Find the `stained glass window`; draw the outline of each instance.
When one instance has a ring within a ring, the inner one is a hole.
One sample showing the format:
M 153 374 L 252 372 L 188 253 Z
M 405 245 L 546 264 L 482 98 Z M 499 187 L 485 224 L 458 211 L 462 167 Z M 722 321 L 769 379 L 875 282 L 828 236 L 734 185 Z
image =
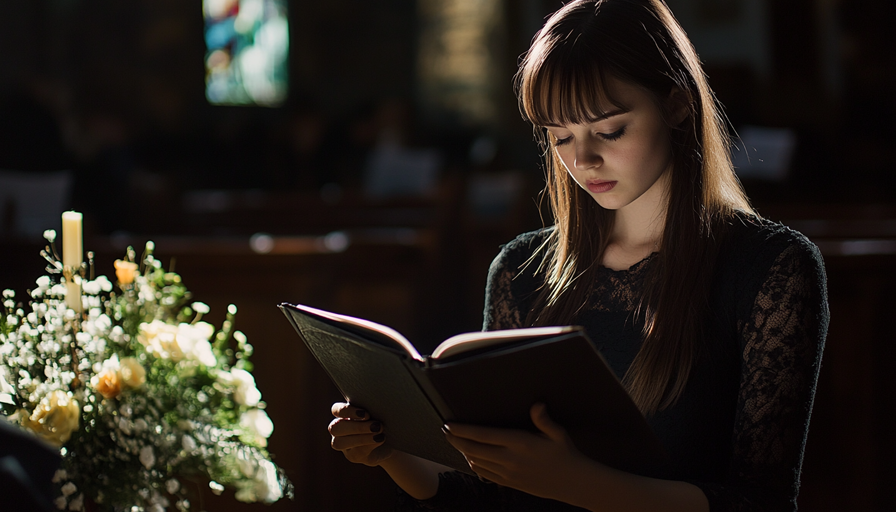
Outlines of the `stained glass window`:
M 205 21 L 206 61 L 206 97 L 210 103 L 220 105 L 248 105 L 277 106 L 285 100 L 287 92 L 287 62 L 289 43 L 289 35 L 286 0 L 202 0 Z

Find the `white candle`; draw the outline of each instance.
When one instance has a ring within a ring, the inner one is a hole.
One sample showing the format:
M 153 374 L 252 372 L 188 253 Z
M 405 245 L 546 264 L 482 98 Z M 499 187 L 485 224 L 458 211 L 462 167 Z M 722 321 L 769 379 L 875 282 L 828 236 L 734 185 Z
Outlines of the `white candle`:
M 82 214 L 74 211 L 62 213 L 62 221 L 63 265 L 68 268 L 71 273 L 69 279 L 66 283 L 66 303 L 69 308 L 81 312 L 81 295 L 79 271 L 83 260 L 82 237 Z
M 77 272 L 80 268 L 83 259 L 82 238 L 82 214 L 78 212 L 71 211 L 62 213 L 62 231 L 63 253 L 63 265 L 71 268 L 73 272 Z

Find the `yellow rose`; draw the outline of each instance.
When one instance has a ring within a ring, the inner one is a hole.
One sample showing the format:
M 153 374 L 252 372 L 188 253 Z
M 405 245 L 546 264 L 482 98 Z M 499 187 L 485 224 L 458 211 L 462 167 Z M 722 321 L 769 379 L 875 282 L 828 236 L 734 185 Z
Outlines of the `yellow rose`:
M 79 420 L 80 410 L 78 402 L 61 390 L 55 390 L 44 397 L 32 413 L 30 418 L 23 418 L 23 424 L 54 446 L 60 447 L 70 439 L 72 432 L 79 430 Z
M 138 388 L 144 384 L 146 372 L 142 365 L 138 362 L 136 358 L 128 357 L 121 360 L 119 374 L 120 378 L 124 385 L 134 389 Z
M 117 279 L 120 285 L 124 285 L 132 283 L 136 276 L 138 269 L 138 265 L 137 263 L 121 260 L 115 260 L 114 265 Z
M 113 368 L 104 368 L 101 372 L 92 379 L 91 378 L 91 383 L 96 390 L 105 398 L 110 399 L 117 397 L 121 392 L 121 382 L 118 371 Z

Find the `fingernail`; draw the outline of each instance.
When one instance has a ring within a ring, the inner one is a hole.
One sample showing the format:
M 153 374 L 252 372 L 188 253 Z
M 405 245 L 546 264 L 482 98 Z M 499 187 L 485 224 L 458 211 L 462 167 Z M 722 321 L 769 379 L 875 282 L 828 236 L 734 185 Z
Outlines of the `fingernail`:
M 441 429 L 444 434 L 448 434 L 450 433 L 447 427 L 447 425 L 443 425 L 441 428 Z
M 382 428 L 382 424 L 377 421 L 370 424 L 370 431 L 375 433 L 380 431 Z
M 385 437 L 385 435 L 384 433 L 380 433 L 374 436 L 373 435 L 373 440 L 378 443 L 383 441 Z
M 359 409 L 355 411 L 358 418 L 365 418 L 367 415 L 368 414 L 366 410 L 362 409 Z

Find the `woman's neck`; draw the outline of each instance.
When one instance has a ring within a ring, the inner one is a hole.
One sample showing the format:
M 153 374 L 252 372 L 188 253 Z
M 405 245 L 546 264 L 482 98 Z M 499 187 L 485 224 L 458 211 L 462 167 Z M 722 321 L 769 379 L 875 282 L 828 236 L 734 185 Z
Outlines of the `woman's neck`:
M 659 250 L 665 223 L 667 204 L 666 183 L 659 183 L 633 202 L 615 211 L 613 229 L 601 263 L 604 266 L 615 270 L 626 269 Z M 668 179 L 669 173 L 660 178 L 664 181 Z

